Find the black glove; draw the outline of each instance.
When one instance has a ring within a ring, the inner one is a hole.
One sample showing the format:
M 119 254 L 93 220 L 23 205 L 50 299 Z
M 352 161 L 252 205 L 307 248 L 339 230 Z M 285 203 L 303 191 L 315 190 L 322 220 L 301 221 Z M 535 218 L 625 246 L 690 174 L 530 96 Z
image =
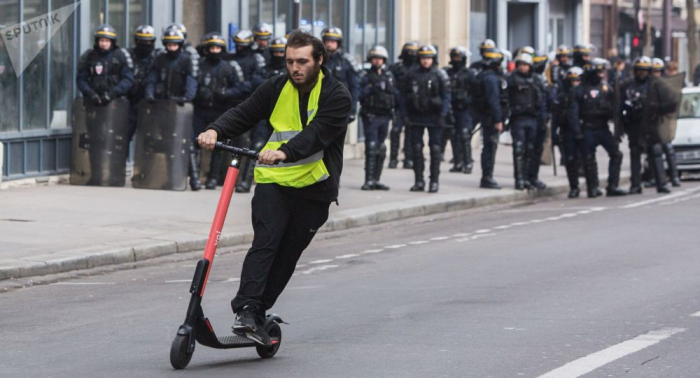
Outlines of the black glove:
M 171 97 L 171 100 L 175 101 L 177 104 L 177 105 L 181 107 L 184 106 L 187 101 L 184 97 Z
M 92 103 L 96 106 L 100 106 L 102 104 L 102 100 L 98 94 L 96 92 L 92 91 L 89 95 L 89 98 Z
M 101 97 L 102 101 L 102 105 L 107 105 L 116 97 L 112 91 L 108 91 Z
M 155 98 L 154 98 L 153 94 L 146 94 L 145 96 L 145 100 L 150 103 L 151 103 L 155 102 Z
M 356 119 L 356 114 L 353 113 L 348 116 L 348 123 L 351 123 L 355 121 Z
M 437 126 L 440 127 L 444 127 L 445 125 L 445 116 L 440 115 L 438 118 L 437 122 Z

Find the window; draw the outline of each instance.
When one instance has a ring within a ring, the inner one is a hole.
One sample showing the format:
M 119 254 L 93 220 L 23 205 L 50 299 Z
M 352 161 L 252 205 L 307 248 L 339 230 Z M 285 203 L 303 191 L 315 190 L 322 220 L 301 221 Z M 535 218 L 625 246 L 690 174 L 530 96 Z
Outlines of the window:
M 74 30 L 71 23 L 63 26 L 52 38 L 50 42 L 50 106 L 50 120 L 49 127 L 52 129 L 70 127 L 73 94 L 75 82 L 75 78 L 73 72 L 73 68 L 76 63 L 76 58 L 73 54 L 74 48 Z M 53 9 L 62 7 L 73 4 L 73 0 L 53 0 L 52 5 Z
M 21 87 L 23 100 L 21 108 L 22 114 L 22 130 L 38 130 L 47 128 L 47 111 L 48 99 L 47 95 L 48 53 L 49 49 L 44 48 L 37 56 L 33 58 L 22 73 Z M 23 16 L 23 20 L 34 18 L 39 16 L 48 12 L 46 1 L 38 0 L 30 0 L 24 1 Z M 23 54 L 29 51 L 25 45 L 23 49 Z M 26 59 L 31 58 L 27 56 Z
M 19 122 L 18 81 L 3 38 L 0 38 L 0 133 L 4 132 L 19 131 Z M 19 21 L 19 6 L 17 2 L 13 3 L 5 3 L 0 6 L 0 24 L 9 26 L 15 24 Z
M 471 0 L 470 12 L 470 19 L 469 50 L 474 54 L 478 54 L 480 43 L 488 38 L 487 19 L 488 11 L 487 0 Z

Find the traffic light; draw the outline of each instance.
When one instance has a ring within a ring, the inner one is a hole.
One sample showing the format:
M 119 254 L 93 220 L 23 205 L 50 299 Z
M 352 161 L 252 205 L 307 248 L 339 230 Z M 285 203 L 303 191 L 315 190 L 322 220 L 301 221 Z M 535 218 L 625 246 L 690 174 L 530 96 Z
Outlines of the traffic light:
M 632 40 L 632 47 L 635 48 L 639 48 L 640 46 L 640 37 L 638 36 L 634 36 Z

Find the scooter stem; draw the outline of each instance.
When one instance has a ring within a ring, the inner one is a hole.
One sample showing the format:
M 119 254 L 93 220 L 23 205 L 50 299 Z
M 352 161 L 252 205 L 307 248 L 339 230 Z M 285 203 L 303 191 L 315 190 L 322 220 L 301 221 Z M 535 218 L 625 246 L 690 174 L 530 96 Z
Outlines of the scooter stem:
M 233 154 L 233 159 L 228 169 L 223 187 L 217 207 L 214 219 L 206 245 L 204 252 L 203 258 L 209 261 L 208 267 L 201 291 L 199 296 L 203 297 L 215 254 L 221 234 L 230 203 L 234 190 L 239 172 L 240 157 Z

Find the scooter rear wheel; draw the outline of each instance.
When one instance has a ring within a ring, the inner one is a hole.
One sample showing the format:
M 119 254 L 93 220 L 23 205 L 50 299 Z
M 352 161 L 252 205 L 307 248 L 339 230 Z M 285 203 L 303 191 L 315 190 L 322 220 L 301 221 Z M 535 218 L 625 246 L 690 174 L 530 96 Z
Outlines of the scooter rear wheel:
M 193 353 L 187 353 L 189 338 L 185 335 L 176 335 L 176 336 L 171 345 L 170 356 L 170 361 L 173 368 L 178 369 L 184 369 L 189 363 L 192 357 Z
M 278 323 L 273 321 L 267 328 L 266 330 L 268 334 L 274 341 L 273 345 L 269 347 L 261 346 L 257 346 L 256 350 L 259 356 L 264 359 L 271 358 L 276 354 L 281 344 L 282 339 L 282 335 L 281 328 Z

